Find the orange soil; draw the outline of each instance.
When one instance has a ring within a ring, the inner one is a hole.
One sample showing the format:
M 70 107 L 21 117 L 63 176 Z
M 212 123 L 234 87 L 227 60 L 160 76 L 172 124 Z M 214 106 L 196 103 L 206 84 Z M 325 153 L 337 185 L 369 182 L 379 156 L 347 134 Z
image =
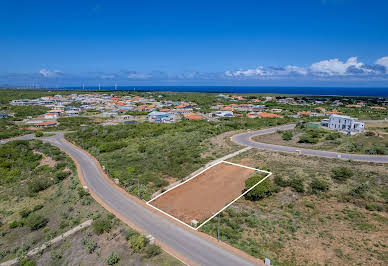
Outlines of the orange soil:
M 245 185 L 245 180 L 256 171 L 249 169 L 224 163 L 220 163 L 194 178 L 188 182 L 171 190 L 150 203 L 152 205 L 188 224 L 194 219 L 198 221 L 203 221 L 221 209 L 234 199 L 241 195 Z

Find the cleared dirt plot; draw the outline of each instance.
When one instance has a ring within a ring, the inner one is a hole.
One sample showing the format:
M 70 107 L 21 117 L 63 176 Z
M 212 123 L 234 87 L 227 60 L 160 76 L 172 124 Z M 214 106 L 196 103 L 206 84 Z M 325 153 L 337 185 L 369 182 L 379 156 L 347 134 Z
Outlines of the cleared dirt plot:
M 187 182 L 169 191 L 161 196 L 150 202 L 151 205 L 163 211 L 188 224 L 194 219 L 201 222 L 215 213 L 242 194 L 242 192 L 245 187 L 245 180 L 255 173 L 255 170 L 229 164 L 223 162 L 214 166 Z

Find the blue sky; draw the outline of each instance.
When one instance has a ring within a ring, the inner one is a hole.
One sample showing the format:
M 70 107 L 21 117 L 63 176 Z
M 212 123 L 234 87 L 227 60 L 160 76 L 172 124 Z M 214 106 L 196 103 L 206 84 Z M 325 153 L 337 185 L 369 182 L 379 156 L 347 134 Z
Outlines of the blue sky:
M 139 85 L 235 85 L 326 86 L 388 86 L 388 0 L 301 0 L 201 1 L 102 1 L 34 1 L 0 0 L 0 84 L 17 85 L 28 85 L 34 83 L 51 86 L 91 85 L 100 84 Z

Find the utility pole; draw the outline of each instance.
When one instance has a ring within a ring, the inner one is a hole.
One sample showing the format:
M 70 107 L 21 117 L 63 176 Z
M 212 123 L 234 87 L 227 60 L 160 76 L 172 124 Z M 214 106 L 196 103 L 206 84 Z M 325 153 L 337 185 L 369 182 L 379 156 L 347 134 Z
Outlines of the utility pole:
M 218 215 L 218 219 L 217 234 L 217 238 L 219 242 L 220 240 L 220 212 Z

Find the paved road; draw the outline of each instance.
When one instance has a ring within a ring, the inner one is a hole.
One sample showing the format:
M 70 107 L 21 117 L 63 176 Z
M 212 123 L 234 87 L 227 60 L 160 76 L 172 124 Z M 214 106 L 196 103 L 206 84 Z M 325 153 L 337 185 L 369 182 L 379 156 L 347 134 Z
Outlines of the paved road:
M 0 144 L 4 144 L 10 141 L 19 140 L 30 140 L 34 138 L 34 134 L 27 134 L 29 135 L 25 135 L 17 137 L 6 139 L 0 140 Z
M 222 266 L 229 265 L 253 265 L 253 262 L 246 259 L 222 247 L 192 231 L 177 225 L 166 218 L 153 212 L 144 206 L 133 200 L 117 189 L 103 177 L 94 160 L 85 152 L 67 143 L 62 139 L 63 133 L 57 133 L 58 135 L 41 139 L 47 141 L 72 155 L 73 158 L 79 163 L 83 175 L 89 189 L 95 193 L 100 198 L 113 209 L 145 231 L 150 234 L 176 252 L 190 261 L 198 265 L 218 265 Z
M 337 158 L 349 160 L 362 161 L 368 162 L 383 163 L 388 163 L 388 156 L 384 155 L 372 155 L 350 154 L 309 149 L 285 146 L 276 145 L 257 142 L 252 140 L 252 137 L 260 135 L 268 134 L 276 132 L 278 130 L 287 130 L 295 128 L 295 124 L 290 124 L 292 125 L 287 125 L 266 129 L 255 131 L 251 131 L 233 136 L 232 139 L 235 142 L 241 145 L 256 148 L 275 151 L 285 152 L 292 153 L 296 153 L 298 150 L 300 154 L 316 156 L 320 157 Z

